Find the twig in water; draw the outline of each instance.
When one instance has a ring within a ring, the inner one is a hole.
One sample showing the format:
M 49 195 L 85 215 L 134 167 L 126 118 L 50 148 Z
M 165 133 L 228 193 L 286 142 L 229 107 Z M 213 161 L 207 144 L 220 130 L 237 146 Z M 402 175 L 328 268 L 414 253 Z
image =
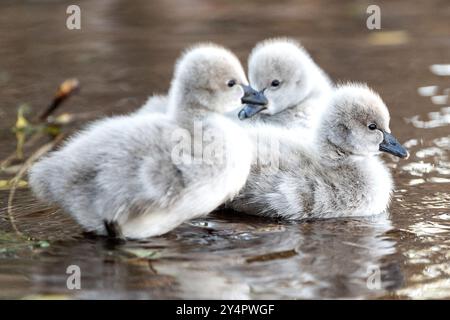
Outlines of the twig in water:
M 55 112 L 60 105 L 71 95 L 79 89 L 79 81 L 76 79 L 67 79 L 60 85 L 51 103 L 37 118 L 33 123 L 36 127 L 46 123 L 48 117 Z M 31 146 L 43 136 L 43 135 L 47 133 L 43 130 L 37 130 L 25 143 L 25 137 L 23 132 L 20 132 L 22 135 L 17 137 L 18 141 L 18 146 L 17 150 L 9 155 L 4 159 L 0 163 L 0 171 L 6 169 L 15 159 L 22 160 L 23 156 L 22 152 L 24 147 Z M 19 113 L 18 120 L 16 124 L 16 128 L 24 124 Z M 16 131 L 16 135 L 18 134 L 20 130 Z
M 14 231 L 17 235 L 21 237 L 26 238 L 24 234 L 18 228 L 14 217 L 12 208 L 13 206 L 13 202 L 16 190 L 21 179 L 34 162 L 39 158 L 45 154 L 53 149 L 57 144 L 63 140 L 65 134 L 59 134 L 55 139 L 41 147 L 30 156 L 21 167 L 15 176 L 11 181 L 12 183 L 8 199 L 7 208 L 8 218 Z
M 49 106 L 39 115 L 38 120 L 41 122 L 45 121 L 61 104 L 64 101 L 73 93 L 79 89 L 79 81 L 76 79 L 67 79 L 60 85 L 55 95 L 53 100 Z
M 17 144 L 16 151 L 16 155 L 17 159 L 22 160 L 24 156 L 23 151 L 26 135 L 26 130 L 29 126 L 29 124 L 27 120 L 24 115 L 25 111 L 27 107 L 26 105 L 21 105 L 18 110 L 17 116 L 17 120 L 15 125 L 14 130 L 16 134 Z

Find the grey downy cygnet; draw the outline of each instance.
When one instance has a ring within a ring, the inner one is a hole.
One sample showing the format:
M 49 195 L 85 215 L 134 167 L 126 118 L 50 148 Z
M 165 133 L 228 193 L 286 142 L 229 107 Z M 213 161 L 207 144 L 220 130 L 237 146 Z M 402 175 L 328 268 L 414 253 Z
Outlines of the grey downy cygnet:
M 177 62 L 169 94 L 168 113 L 113 117 L 95 122 L 69 140 L 61 149 L 50 154 L 33 166 L 29 175 L 31 188 L 40 199 L 59 205 L 76 219 L 87 231 L 112 235 L 119 232 L 126 238 L 137 239 L 164 234 L 187 220 L 207 214 L 237 193 L 245 183 L 251 166 L 252 146 L 244 130 L 221 114 L 249 100 L 259 103 L 260 95 L 250 87 L 240 62 L 230 51 L 215 45 L 199 45 L 185 52 Z
M 271 137 L 278 140 L 279 161 L 276 166 L 267 166 L 253 165 L 246 185 L 237 196 L 227 206 L 237 211 L 253 214 L 290 219 L 325 218 L 359 216 L 366 216 L 382 213 L 388 206 L 393 188 L 393 182 L 389 170 L 378 155 L 383 151 L 401 158 L 407 157 L 408 153 L 400 143 L 391 135 L 389 127 L 390 116 L 387 108 L 379 95 L 363 84 L 348 84 L 336 88 L 318 126 L 318 133 L 314 142 L 315 147 L 308 147 L 287 135 L 270 133 Z M 300 142 L 303 137 L 296 137 Z
M 325 73 L 312 59 L 306 50 L 297 41 L 287 38 L 276 38 L 259 42 L 252 51 L 248 59 L 248 75 L 251 85 L 257 90 L 263 91 L 269 101 L 267 105 L 256 108 L 249 107 L 242 109 L 239 113 L 239 119 L 251 118 L 247 122 L 262 123 L 281 126 L 285 128 L 295 128 L 314 129 L 318 122 L 323 108 L 328 102 L 333 89 L 331 81 Z

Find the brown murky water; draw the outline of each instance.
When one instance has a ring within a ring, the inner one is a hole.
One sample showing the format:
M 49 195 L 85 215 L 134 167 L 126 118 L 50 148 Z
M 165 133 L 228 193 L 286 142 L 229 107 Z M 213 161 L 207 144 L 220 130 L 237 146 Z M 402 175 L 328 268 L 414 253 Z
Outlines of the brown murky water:
M 71 1 L 2 1 L 0 11 L 0 160 L 15 150 L 15 136 L 10 129 L 15 123 L 18 105 L 26 103 L 32 107 L 31 117 L 45 107 L 60 82 L 69 77 L 79 78 L 82 91 L 68 101 L 57 113 L 82 114 L 88 119 L 135 110 L 151 93 L 164 92 L 168 87 L 174 60 L 185 46 L 200 41 L 214 41 L 230 47 L 244 60 L 255 42 L 268 37 L 285 35 L 299 39 L 334 80 L 366 81 L 381 93 L 391 110 L 393 132 L 410 148 L 411 156 L 406 162 L 387 158 L 395 176 L 396 190 L 388 215 L 365 219 L 343 219 L 292 224 L 243 216 L 232 212 L 223 212 L 184 225 L 167 235 L 144 242 L 113 246 L 103 240 L 85 237 L 73 222 L 61 212 L 38 205 L 25 187 L 17 191 L 10 207 L 21 232 L 34 239 L 27 242 L 16 236 L 7 217 L 9 190 L 0 190 L 0 298 L 283 298 L 450 298 L 450 100 L 450 72 L 436 65 L 450 64 L 450 4 L 447 0 L 380 2 L 383 32 L 370 31 L 365 27 L 366 9 L 370 2 L 342 1 L 227 1 L 184 0 L 180 1 L 78 1 L 82 12 L 82 30 L 72 31 L 65 28 L 66 10 Z M 81 290 L 68 290 L 66 269 L 70 264 L 81 267 Z M 11 179 L 11 172 L 1 172 L 0 179 Z M 65 130 L 73 130 L 79 123 Z

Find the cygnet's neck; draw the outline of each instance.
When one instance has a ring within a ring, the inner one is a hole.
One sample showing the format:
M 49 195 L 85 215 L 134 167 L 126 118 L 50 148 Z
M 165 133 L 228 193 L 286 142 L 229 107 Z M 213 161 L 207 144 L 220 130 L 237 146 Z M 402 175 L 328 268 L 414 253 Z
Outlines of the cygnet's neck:
M 338 164 L 349 161 L 351 158 L 352 154 L 341 148 L 333 143 L 325 137 L 317 137 L 318 141 L 317 147 L 317 151 L 319 155 L 326 163 L 331 164 Z
M 189 130 L 193 130 L 194 123 L 204 121 L 209 117 L 217 114 L 201 102 L 194 98 L 187 95 L 175 94 L 170 97 L 169 102 L 169 106 L 168 110 L 171 117 L 173 119 L 181 126 Z
M 331 141 L 328 137 L 321 135 L 319 131 L 316 137 L 316 153 L 320 158 L 321 162 L 331 167 L 338 166 L 351 163 L 354 164 L 360 163 L 365 163 L 370 159 L 377 158 L 377 154 L 356 154 L 337 145 Z
M 307 72 L 311 78 L 308 82 L 310 83 L 309 87 L 303 87 L 304 93 L 299 99 L 299 100 L 290 105 L 287 105 L 283 108 L 279 110 L 277 114 L 281 116 L 285 115 L 290 118 L 295 115 L 301 119 L 308 123 L 313 120 L 317 122 L 324 105 L 327 104 L 333 90 L 332 83 L 328 76 L 318 67 L 312 64 Z
M 330 165 L 338 165 L 352 160 L 356 157 L 349 151 L 335 143 L 330 139 L 330 135 L 329 131 L 330 126 L 327 122 L 322 120 L 318 127 L 314 138 L 315 140 L 314 144 L 317 153 L 322 161 Z

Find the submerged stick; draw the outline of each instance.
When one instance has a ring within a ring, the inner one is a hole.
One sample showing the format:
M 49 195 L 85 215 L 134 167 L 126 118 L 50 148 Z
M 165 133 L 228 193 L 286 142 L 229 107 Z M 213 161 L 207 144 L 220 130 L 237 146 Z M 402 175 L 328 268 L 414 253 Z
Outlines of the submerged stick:
M 28 126 L 29 124 L 24 115 L 26 106 L 20 106 L 18 111 L 17 120 L 15 126 L 16 139 L 17 139 L 16 155 L 18 159 L 22 160 L 24 155 L 23 154 L 23 147 L 25 142 L 26 134 L 25 130 Z
M 7 206 L 7 210 L 8 218 L 14 231 L 17 235 L 21 237 L 26 238 L 24 234 L 18 229 L 13 213 L 13 202 L 16 190 L 21 179 L 34 162 L 39 158 L 45 154 L 53 149 L 58 143 L 62 141 L 65 135 L 60 133 L 55 139 L 41 147 L 30 156 L 21 167 L 18 172 L 12 180 L 12 185 L 9 193 Z
M 4 159 L 2 161 L 0 164 L 0 171 L 6 169 L 16 158 L 17 160 L 17 150 L 9 155 Z M 43 133 L 36 133 L 26 142 L 24 143 L 24 147 L 30 146 L 34 144 L 37 140 L 42 137 Z
M 20 230 L 17 225 L 13 212 L 13 203 L 16 191 L 22 178 L 35 161 L 45 154 L 53 149 L 64 138 L 64 134 L 58 133 L 53 139 L 53 140 L 37 149 L 21 166 L 14 177 L 11 180 L 11 186 L 8 198 L 7 209 L 8 218 L 15 233 L 20 237 L 27 238 Z M 47 118 L 55 112 L 62 103 L 73 93 L 79 88 L 79 83 L 77 79 L 67 79 L 59 87 L 51 103 L 37 118 L 34 122 L 36 125 L 48 123 Z M 20 159 L 24 156 L 22 154 L 22 149 L 25 143 L 25 130 L 28 124 L 23 116 L 23 112 L 20 110 L 17 124 L 16 122 L 17 134 L 21 133 L 21 137 L 17 136 L 19 144 L 18 148 L 15 153 L 11 154 L 0 163 L 0 170 L 6 167 L 15 159 Z M 33 144 L 45 133 L 42 131 L 38 131 L 31 136 L 27 144 Z

